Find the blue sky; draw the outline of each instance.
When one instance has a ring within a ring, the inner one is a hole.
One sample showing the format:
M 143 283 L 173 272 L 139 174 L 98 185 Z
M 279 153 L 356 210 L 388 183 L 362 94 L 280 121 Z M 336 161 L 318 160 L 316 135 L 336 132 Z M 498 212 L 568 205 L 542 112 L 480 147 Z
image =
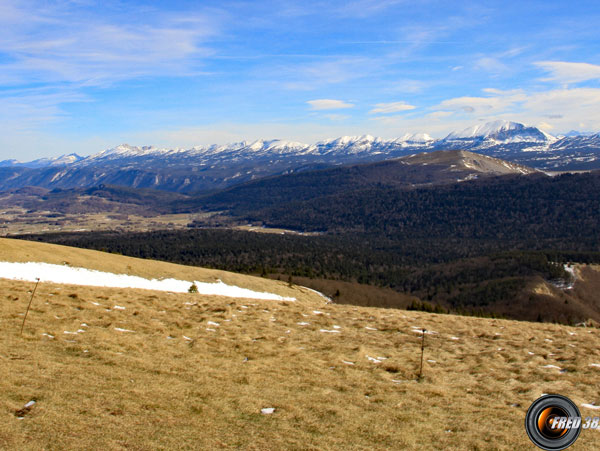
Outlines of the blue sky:
M 180 147 L 247 140 L 279 138 L 309 143 L 338 136 L 370 134 L 387 138 L 425 131 L 435 137 L 488 120 L 509 119 L 537 126 L 554 135 L 573 130 L 600 131 L 600 5 L 597 1 L 439 1 L 435 0 L 263 1 L 175 1 L 163 2 L 62 0 L 54 1 L 1 0 L 0 5 L 0 147 L 0 159 L 13 158 L 23 160 L 74 152 L 85 155 L 122 144 Z

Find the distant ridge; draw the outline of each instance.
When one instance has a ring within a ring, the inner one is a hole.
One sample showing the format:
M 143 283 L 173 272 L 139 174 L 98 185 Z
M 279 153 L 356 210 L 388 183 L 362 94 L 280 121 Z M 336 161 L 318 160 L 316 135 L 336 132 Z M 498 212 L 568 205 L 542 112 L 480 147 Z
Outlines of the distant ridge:
M 537 170 L 521 165 L 467 151 L 451 150 L 414 154 L 396 159 L 338 167 L 314 171 L 307 171 L 265 178 L 245 183 L 214 194 L 193 200 L 189 205 L 196 205 L 215 210 L 230 210 L 238 214 L 249 214 L 253 211 L 287 202 L 303 201 L 327 196 L 373 188 L 411 189 L 430 186 L 445 185 L 483 178 L 508 175 L 544 174 Z
M 600 169 L 600 134 L 554 137 L 535 127 L 507 121 L 495 121 L 452 133 L 442 139 L 434 139 L 426 133 L 406 134 L 399 138 L 387 140 L 369 135 L 340 137 L 311 144 L 306 144 L 278 139 L 247 141 L 224 145 L 197 146 L 189 149 L 166 149 L 149 146 L 142 147 L 123 144 L 87 157 L 72 154 L 54 158 L 43 158 L 25 164 L 11 159 L 0 162 L 0 191 L 32 185 L 47 188 L 85 188 L 103 184 L 139 188 L 147 188 L 186 193 L 205 192 L 224 188 L 268 176 L 341 165 L 379 161 L 406 156 L 411 154 L 441 150 L 466 150 L 538 169 L 555 171 Z

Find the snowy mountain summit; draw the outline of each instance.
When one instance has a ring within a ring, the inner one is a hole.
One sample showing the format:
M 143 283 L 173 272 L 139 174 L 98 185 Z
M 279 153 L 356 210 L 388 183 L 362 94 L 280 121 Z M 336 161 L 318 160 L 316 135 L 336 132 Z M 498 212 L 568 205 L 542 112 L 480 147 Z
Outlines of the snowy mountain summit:
M 472 141 L 477 140 L 481 141 L 488 140 L 505 143 L 514 142 L 531 142 L 548 143 L 556 141 L 556 138 L 542 131 L 538 128 L 510 121 L 500 120 L 470 127 L 458 132 L 450 133 L 443 141 L 456 141 L 463 140 Z

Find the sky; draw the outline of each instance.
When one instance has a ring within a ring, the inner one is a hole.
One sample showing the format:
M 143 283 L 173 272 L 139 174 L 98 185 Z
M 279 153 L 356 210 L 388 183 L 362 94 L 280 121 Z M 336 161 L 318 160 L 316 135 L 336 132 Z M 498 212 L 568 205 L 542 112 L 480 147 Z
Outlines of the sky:
M 555 136 L 573 130 L 599 132 L 600 124 L 600 2 L 584 0 L 566 3 L 562 0 L 498 1 L 379 0 L 181 1 L 0 0 L 0 160 L 14 158 L 22 161 L 71 153 L 87 155 L 123 144 L 179 148 L 260 139 L 282 139 L 307 143 L 340 136 L 369 134 L 387 139 L 424 132 L 440 138 L 455 130 L 502 118 L 536 126 Z

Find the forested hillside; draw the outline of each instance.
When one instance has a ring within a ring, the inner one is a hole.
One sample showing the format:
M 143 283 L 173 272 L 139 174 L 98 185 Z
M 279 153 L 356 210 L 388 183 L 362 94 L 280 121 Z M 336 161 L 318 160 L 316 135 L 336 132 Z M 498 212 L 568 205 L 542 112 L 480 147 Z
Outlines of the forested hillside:
M 197 197 L 179 203 L 177 208 L 186 211 L 201 208 L 215 210 L 226 210 L 234 214 L 243 215 L 264 208 L 268 208 L 293 202 L 309 200 L 326 196 L 336 195 L 368 189 L 376 189 L 386 188 L 404 190 L 428 186 L 436 186 L 456 183 L 460 181 L 493 177 L 503 175 L 544 174 L 531 168 L 470 152 L 455 150 L 453 151 L 439 151 L 412 155 L 380 162 L 336 167 L 318 170 L 300 171 L 283 175 L 268 177 L 241 184 L 228 189 Z
M 247 211 L 246 216 L 249 220 L 260 221 L 269 226 L 309 231 L 321 230 L 334 231 L 352 230 L 399 239 L 413 238 L 484 239 L 507 240 L 534 244 L 544 242 L 564 248 L 563 244 L 571 244 L 578 250 L 584 242 L 588 250 L 598 250 L 598 238 L 600 231 L 600 172 L 585 174 L 565 174 L 552 178 L 544 176 L 507 176 L 414 190 L 400 190 L 388 187 L 365 188 L 304 201 L 291 201 L 255 211 Z
M 142 233 L 85 233 L 30 235 L 25 238 L 101 250 L 133 256 L 222 269 L 292 280 L 302 278 L 310 287 L 310 280 L 339 280 L 377 287 L 390 287 L 398 292 L 414 296 L 429 304 L 415 304 L 413 308 L 431 310 L 437 305 L 437 310 L 486 315 L 498 315 L 520 319 L 540 319 L 570 322 L 600 315 L 600 309 L 596 314 L 575 304 L 565 304 L 562 296 L 542 302 L 540 296 L 531 292 L 531 288 L 544 281 L 555 281 L 559 284 L 567 284 L 570 277 L 562 265 L 570 261 L 600 262 L 600 252 L 543 250 L 528 250 L 523 243 L 522 250 L 510 251 L 511 246 L 496 240 L 440 240 L 416 239 L 395 242 L 384 238 L 377 239 L 363 234 L 348 234 L 308 236 L 268 234 L 218 229 Z M 341 294 L 333 283 L 330 291 L 325 293 L 338 302 L 345 302 L 343 288 Z M 383 305 L 392 306 L 387 299 Z M 320 281 L 315 287 L 322 288 Z M 368 305 L 377 305 L 375 300 Z

